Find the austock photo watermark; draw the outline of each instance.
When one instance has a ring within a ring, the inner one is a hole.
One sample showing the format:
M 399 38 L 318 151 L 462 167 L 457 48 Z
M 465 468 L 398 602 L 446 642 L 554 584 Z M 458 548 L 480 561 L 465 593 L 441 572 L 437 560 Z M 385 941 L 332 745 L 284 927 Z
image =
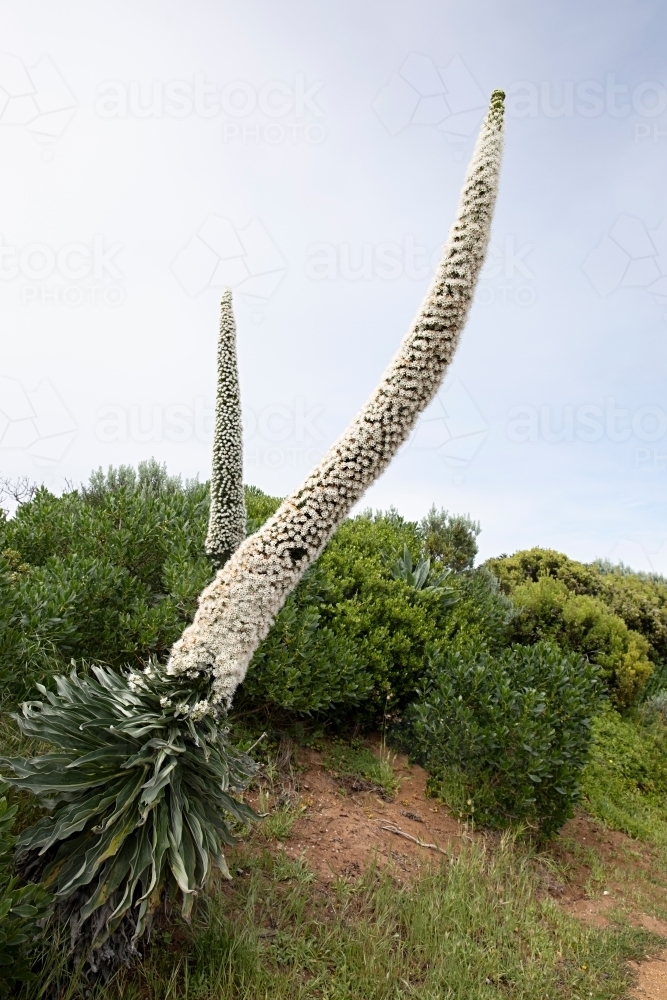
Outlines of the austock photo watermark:
M 7 376 L 0 376 L 0 455 L 5 461 L 14 456 L 21 458 L 26 456 L 41 466 L 51 466 L 60 462 L 77 435 L 77 425 L 62 398 L 50 380 L 42 379 L 32 389 L 17 379 Z
M 325 412 L 324 405 L 313 405 L 304 397 L 296 397 L 289 402 L 275 402 L 256 409 L 244 407 L 243 419 L 244 460 L 247 465 L 275 469 L 285 467 L 303 468 L 312 466 L 318 461 L 326 447 L 326 438 L 320 423 Z M 215 412 L 214 404 L 201 395 L 189 402 L 163 403 L 106 404 L 96 412 L 94 436 L 102 444 L 133 442 L 137 443 L 212 444 Z
M 305 276 L 312 281 L 390 281 L 404 278 L 422 282 L 433 274 L 441 258 L 442 247 L 432 249 L 420 245 L 412 234 L 399 240 L 376 243 L 316 243 L 307 248 L 304 269 Z M 490 244 L 487 258 L 476 293 L 476 302 L 482 306 L 497 305 L 531 306 L 537 299 L 535 275 L 530 258 L 536 244 L 522 242 L 513 235 L 507 235 Z
M 318 144 L 326 139 L 326 131 L 322 122 L 325 113 L 319 103 L 324 81 L 309 81 L 304 73 L 295 73 L 290 80 L 272 80 L 256 85 L 244 80 L 234 80 L 220 84 L 208 81 L 204 73 L 198 71 L 190 80 L 152 81 L 106 81 L 98 86 L 94 109 L 96 114 L 103 119 L 122 119 L 130 117 L 140 119 L 170 118 L 182 119 L 194 116 L 204 120 L 220 119 L 222 143 L 260 144 L 301 143 Z
M 80 307 L 84 305 L 117 307 L 126 299 L 122 273 L 119 268 L 117 258 L 124 246 L 119 243 L 111 243 L 100 233 L 83 242 L 74 241 L 54 247 L 44 242 L 34 242 L 19 246 L 9 243 L 0 234 L 0 284 L 12 284 L 18 288 L 20 301 L 23 305 Z
M 619 405 L 615 397 L 609 396 L 601 403 L 588 403 L 581 405 L 516 405 L 509 410 L 506 428 L 506 438 L 515 443 L 541 442 L 554 443 L 594 443 L 604 441 L 616 444 L 629 443 L 633 449 L 633 463 L 636 469 L 667 469 L 667 411 L 654 404 L 645 404 L 635 408 Z
M 376 114 L 391 135 L 396 135 L 411 126 L 431 126 L 441 133 L 449 143 L 463 143 L 476 133 L 486 107 L 488 95 L 459 55 L 442 64 L 426 55 L 412 52 L 379 91 L 373 103 Z M 663 122 L 655 121 L 667 111 L 667 86 L 660 81 L 648 80 L 630 84 L 610 72 L 597 79 L 548 81 L 515 80 L 506 86 L 506 113 L 510 118 L 593 119 L 603 116 L 631 122 L 634 142 L 653 141 L 667 140 L 667 119 Z
M 243 407 L 244 462 L 248 467 L 308 469 L 320 460 L 330 441 L 321 424 L 326 414 L 326 405 L 316 404 L 298 395 L 289 402 L 274 402 L 259 408 Z M 100 444 L 137 443 L 203 444 L 209 447 L 213 439 L 214 404 L 201 395 L 188 402 L 160 403 L 141 402 L 126 404 L 108 403 L 99 408 L 95 416 L 94 437 Z M 488 434 L 488 424 L 473 399 L 459 379 L 444 386 L 419 422 L 407 447 L 430 462 L 435 459 L 452 472 L 455 485 L 463 483 L 465 473 L 478 453 Z

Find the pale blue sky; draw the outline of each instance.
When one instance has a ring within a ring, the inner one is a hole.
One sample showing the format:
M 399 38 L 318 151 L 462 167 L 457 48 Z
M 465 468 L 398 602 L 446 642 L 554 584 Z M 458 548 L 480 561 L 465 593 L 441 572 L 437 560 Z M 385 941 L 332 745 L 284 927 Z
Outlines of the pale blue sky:
M 428 284 L 432 259 L 447 235 L 483 104 L 496 86 L 509 92 L 506 150 L 491 255 L 459 352 L 438 402 L 365 502 L 419 516 L 434 502 L 482 521 L 482 556 L 540 543 L 581 558 L 608 557 L 667 572 L 665 488 L 667 477 L 667 223 L 667 60 L 664 54 L 665 8 L 662 3 L 448 2 L 171 2 L 167 0 L 50 3 L 1 0 L 4 53 L 0 60 L 0 150 L 3 166 L 0 277 L 0 473 L 42 479 L 54 488 L 85 478 L 92 467 L 157 457 L 182 474 L 208 476 L 219 285 L 234 284 L 247 436 L 246 479 L 278 495 L 293 488 L 362 404 L 401 339 Z

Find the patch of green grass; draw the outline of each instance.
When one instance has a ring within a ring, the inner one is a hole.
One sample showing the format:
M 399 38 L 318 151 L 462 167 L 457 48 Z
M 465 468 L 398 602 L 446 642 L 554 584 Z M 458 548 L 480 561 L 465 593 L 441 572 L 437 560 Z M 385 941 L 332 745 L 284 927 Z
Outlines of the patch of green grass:
M 289 858 L 285 851 L 281 851 L 276 854 L 268 862 L 272 870 L 273 878 L 277 881 L 281 881 L 285 882 L 293 880 L 302 885 L 306 885 L 312 883 L 315 879 L 315 875 L 302 858 Z
M 288 804 L 279 806 L 271 812 L 261 821 L 260 830 L 261 834 L 269 841 L 274 840 L 284 841 L 289 839 L 294 823 L 300 814 L 300 810 Z
M 583 787 L 586 809 L 610 827 L 622 831 L 635 838 L 653 843 L 667 850 L 667 726 L 658 719 L 645 721 L 639 714 L 623 716 L 611 709 L 593 721 L 594 736 L 589 763 L 583 773 Z
M 381 747 L 379 756 L 374 753 L 366 741 L 356 738 L 350 742 L 334 741 L 326 749 L 323 760 L 324 766 L 339 778 L 356 780 L 361 787 L 353 790 L 363 790 L 378 789 L 388 796 L 393 796 L 399 788 L 400 782 L 395 773 L 393 766 L 395 755 L 389 752 L 385 747 Z
M 390 872 L 371 868 L 357 881 L 341 879 L 327 892 L 307 878 L 305 866 L 282 855 L 237 853 L 236 862 L 243 873 L 231 883 L 216 887 L 189 931 L 179 925 L 155 937 L 143 963 L 132 971 L 122 971 L 108 987 L 96 986 L 87 995 L 96 1000 L 322 1000 L 396 1000 L 418 997 L 422 1000 L 494 1000 L 508 996 L 529 1000 L 621 1000 L 631 983 L 626 960 L 641 957 L 659 940 L 644 932 L 620 926 L 605 930 L 585 926 L 561 911 L 553 900 L 545 898 L 530 858 L 506 837 L 493 853 L 474 843 L 408 885 L 395 882 Z M 83 992 L 74 987 L 70 1000 L 81 1000 Z

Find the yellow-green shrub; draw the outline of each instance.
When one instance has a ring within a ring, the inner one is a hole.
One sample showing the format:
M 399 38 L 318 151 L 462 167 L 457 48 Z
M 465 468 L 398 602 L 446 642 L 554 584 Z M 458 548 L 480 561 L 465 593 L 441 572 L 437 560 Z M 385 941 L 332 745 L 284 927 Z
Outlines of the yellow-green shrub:
M 513 622 L 515 638 L 520 642 L 532 643 L 545 639 L 555 642 L 563 649 L 579 653 L 602 668 L 602 675 L 611 688 L 613 698 L 621 707 L 631 704 L 645 685 L 653 670 L 648 654 L 650 649 L 648 641 L 641 635 L 629 629 L 622 619 L 611 612 L 600 599 L 584 594 L 572 593 L 562 580 L 542 575 L 534 582 L 522 583 L 513 589 L 512 598 L 519 613 Z

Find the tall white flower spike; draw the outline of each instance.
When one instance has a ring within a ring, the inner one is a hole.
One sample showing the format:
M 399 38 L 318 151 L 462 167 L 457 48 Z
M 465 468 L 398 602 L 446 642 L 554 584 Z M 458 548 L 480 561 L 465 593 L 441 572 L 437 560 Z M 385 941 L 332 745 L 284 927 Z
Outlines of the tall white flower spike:
M 201 595 L 195 619 L 172 648 L 167 670 L 173 674 L 209 671 L 212 675 L 212 702 L 221 710 L 229 707 L 237 687 L 243 680 L 252 657 L 288 596 L 370 484 L 382 473 L 410 433 L 418 417 L 436 395 L 454 353 L 472 301 L 474 290 L 486 254 L 497 191 L 503 141 L 504 93 L 494 91 L 465 180 L 457 216 L 431 286 L 413 324 L 378 385 L 351 424 L 311 473 L 258 532 L 246 539 Z
M 220 324 L 217 354 L 217 386 L 208 532 L 205 544 L 206 551 L 218 568 L 222 567 L 245 538 L 246 512 L 243 485 L 243 454 L 240 397 L 236 345 L 236 329 L 232 306 L 231 288 L 224 291 L 221 301 Z

